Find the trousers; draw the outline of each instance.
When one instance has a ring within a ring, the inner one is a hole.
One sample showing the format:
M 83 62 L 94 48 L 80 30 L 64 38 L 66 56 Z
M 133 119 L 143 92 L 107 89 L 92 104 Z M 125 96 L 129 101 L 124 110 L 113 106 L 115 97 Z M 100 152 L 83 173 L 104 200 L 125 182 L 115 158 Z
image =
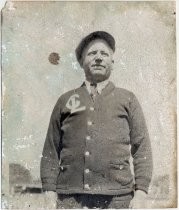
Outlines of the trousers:
M 133 196 L 133 192 L 130 193 L 122 195 L 101 195 L 81 194 L 69 194 L 71 195 L 63 194 L 58 194 L 57 207 L 57 209 L 74 209 L 87 208 L 91 209 L 96 208 L 105 209 L 109 208 L 118 209 L 125 209 L 129 208 L 130 201 L 132 200 Z

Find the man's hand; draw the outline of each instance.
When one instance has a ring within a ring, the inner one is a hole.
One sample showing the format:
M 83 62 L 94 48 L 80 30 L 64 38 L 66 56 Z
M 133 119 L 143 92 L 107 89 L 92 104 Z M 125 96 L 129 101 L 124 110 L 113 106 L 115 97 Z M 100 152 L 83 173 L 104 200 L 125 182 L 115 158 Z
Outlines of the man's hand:
M 44 208 L 49 209 L 56 209 L 57 195 L 57 193 L 52 191 L 48 191 L 44 192 L 44 200 L 45 200 L 44 204 L 45 204 Z
M 136 190 L 134 194 L 134 198 L 132 199 L 130 203 L 129 208 L 136 209 L 146 208 L 145 207 L 145 200 L 147 195 L 144 191 L 140 190 Z

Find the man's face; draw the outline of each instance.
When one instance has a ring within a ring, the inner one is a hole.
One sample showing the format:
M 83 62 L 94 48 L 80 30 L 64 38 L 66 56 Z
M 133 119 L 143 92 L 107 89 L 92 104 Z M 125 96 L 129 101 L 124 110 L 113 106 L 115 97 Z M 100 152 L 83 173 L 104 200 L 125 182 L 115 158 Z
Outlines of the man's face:
M 107 43 L 107 42 L 101 39 L 97 39 L 93 41 L 89 43 L 89 44 L 83 52 L 82 56 L 82 60 L 81 65 L 85 72 L 86 78 L 89 82 L 93 82 L 96 83 L 101 82 L 109 78 L 111 71 L 113 68 L 113 52 L 112 50 Z

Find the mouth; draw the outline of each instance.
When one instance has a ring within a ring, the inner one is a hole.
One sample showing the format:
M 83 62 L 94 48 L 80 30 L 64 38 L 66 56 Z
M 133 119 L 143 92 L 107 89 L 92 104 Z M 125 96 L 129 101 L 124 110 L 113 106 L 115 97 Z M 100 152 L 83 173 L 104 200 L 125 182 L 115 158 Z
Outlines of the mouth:
M 93 64 L 92 67 L 98 68 L 96 69 L 103 67 L 101 68 L 105 68 L 105 66 L 98 64 Z

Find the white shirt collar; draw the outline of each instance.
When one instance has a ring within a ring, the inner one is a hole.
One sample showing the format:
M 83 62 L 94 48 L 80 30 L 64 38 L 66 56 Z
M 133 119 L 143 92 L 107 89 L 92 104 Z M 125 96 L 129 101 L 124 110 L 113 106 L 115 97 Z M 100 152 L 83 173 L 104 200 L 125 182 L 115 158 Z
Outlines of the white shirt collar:
M 99 83 L 97 83 L 97 90 L 100 95 L 102 91 L 105 87 L 106 87 L 109 82 L 109 79 L 106 80 Z M 89 81 L 85 80 L 86 87 L 90 95 L 91 91 L 90 86 L 91 83 Z

